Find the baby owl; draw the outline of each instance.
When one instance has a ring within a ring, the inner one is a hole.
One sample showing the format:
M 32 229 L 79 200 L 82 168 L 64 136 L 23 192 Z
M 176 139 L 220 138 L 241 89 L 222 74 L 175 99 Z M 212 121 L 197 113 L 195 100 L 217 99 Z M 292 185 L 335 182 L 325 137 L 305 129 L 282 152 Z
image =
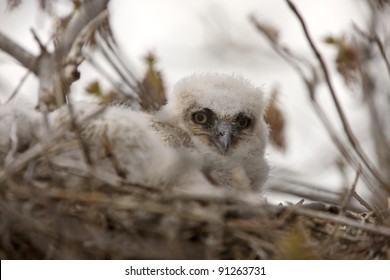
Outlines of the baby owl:
M 168 103 L 156 114 L 161 123 L 161 128 L 154 126 L 166 142 L 183 147 L 187 150 L 196 158 L 200 160 L 205 168 L 211 171 L 221 184 L 230 184 L 233 170 L 243 170 L 252 188 L 259 189 L 267 179 L 269 168 L 264 156 L 268 135 L 268 128 L 263 118 L 264 108 L 263 92 L 248 81 L 235 75 L 208 74 L 199 74 L 185 78 L 178 82 L 168 99 Z M 172 129 L 167 129 L 168 124 Z

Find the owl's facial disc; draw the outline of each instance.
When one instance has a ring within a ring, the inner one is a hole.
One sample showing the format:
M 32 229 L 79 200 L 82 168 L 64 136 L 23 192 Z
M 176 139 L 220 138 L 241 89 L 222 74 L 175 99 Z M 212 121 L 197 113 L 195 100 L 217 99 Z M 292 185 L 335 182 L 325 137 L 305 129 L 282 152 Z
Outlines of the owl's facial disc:
M 241 112 L 232 116 L 225 116 L 221 118 L 211 110 L 207 108 L 204 108 L 191 113 L 192 121 L 195 125 L 194 130 L 204 137 L 206 136 L 208 144 L 213 145 L 221 155 L 226 155 L 238 143 L 240 138 L 246 133 L 244 131 L 253 126 L 252 119 Z

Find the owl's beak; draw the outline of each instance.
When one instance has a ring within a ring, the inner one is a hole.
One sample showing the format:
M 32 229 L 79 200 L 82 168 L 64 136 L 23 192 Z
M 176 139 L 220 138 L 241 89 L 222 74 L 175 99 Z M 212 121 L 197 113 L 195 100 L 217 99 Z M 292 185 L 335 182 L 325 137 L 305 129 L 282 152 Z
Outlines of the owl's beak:
M 232 132 L 232 128 L 230 124 L 226 122 L 221 122 L 216 125 L 213 140 L 214 143 L 220 152 L 222 154 L 226 154 L 230 146 L 231 142 Z

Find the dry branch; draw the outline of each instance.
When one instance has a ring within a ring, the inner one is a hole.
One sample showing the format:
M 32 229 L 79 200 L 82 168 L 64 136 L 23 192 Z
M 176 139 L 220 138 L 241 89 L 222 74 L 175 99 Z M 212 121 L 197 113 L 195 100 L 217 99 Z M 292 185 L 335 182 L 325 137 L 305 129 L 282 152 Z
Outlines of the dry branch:
M 390 175 L 388 171 L 390 167 L 390 141 L 388 138 L 386 133 L 387 129 L 385 119 L 380 117 L 381 113 L 379 107 L 376 103 L 376 99 L 381 92 L 376 92 L 376 83 L 374 75 L 370 74 L 367 68 L 369 68 L 370 59 L 367 59 L 373 51 L 372 44 L 377 45 L 380 53 L 380 55 L 386 66 L 388 72 L 389 82 L 390 80 L 390 63 L 388 59 L 382 42 L 375 30 L 375 26 L 377 26 L 377 10 L 373 8 L 369 29 L 369 33 L 360 29 L 354 24 L 354 28 L 359 35 L 363 38 L 363 42 L 357 46 L 362 54 L 360 60 L 359 75 L 360 73 L 362 84 L 362 92 L 366 102 L 370 114 L 371 130 L 375 146 L 378 162 L 382 172 L 383 176 L 387 182 L 390 182 Z
M 320 64 L 327 85 L 339 117 L 344 129 L 344 131 L 350 143 L 364 164 L 372 173 L 385 190 L 390 193 L 390 186 L 387 185 L 379 173 L 369 159 L 362 148 L 358 140 L 354 134 L 345 115 L 344 111 L 339 101 L 332 82 L 330 76 L 328 68 L 321 54 L 315 44 L 309 32 L 306 24 L 302 16 L 298 10 L 295 6 L 290 0 L 286 0 L 287 4 L 296 16 L 299 21 L 309 44 L 317 59 Z
M 55 49 L 52 53 L 48 52 L 44 45 L 38 41 L 41 53 L 36 57 L 28 52 L 2 33 L 0 33 L 0 49 L 9 54 L 37 76 L 40 84 L 39 89 L 39 95 L 37 108 L 41 111 L 45 112 L 53 110 L 64 104 L 66 99 L 66 95 L 69 91 L 70 85 L 79 78 L 77 71 L 77 67 L 84 60 L 81 56 L 81 48 L 88 38 L 86 35 L 96 30 L 102 19 L 108 16 L 102 12 L 106 9 L 109 0 L 88 0 L 83 2 L 77 13 L 73 16 L 64 32 L 58 35 L 55 41 Z M 98 16 L 103 13 L 102 17 Z M 79 38 L 81 37 L 81 43 Z
M 21 47 L 7 36 L 1 32 L 0 33 L 0 49 L 2 50 L 18 61 L 19 63 L 27 69 L 36 74 L 38 73 L 37 64 L 37 58 L 29 52 L 23 48 Z
M 31 161 L 42 155 L 51 147 L 55 145 L 56 141 L 62 137 L 70 128 L 63 126 L 52 132 L 45 140 L 44 143 L 40 142 L 36 144 L 18 157 L 12 163 L 8 165 L 0 171 L 0 184 L 4 183 L 10 175 L 12 175 L 20 171 Z M 105 110 L 105 107 L 101 107 L 96 110 L 90 114 L 79 120 L 81 124 L 100 114 Z
M 375 195 L 379 195 L 375 191 L 377 186 L 377 182 L 366 168 L 361 168 L 360 162 L 352 152 L 350 148 L 340 136 L 340 135 L 315 97 L 316 95 L 316 89 L 319 83 L 319 80 L 316 69 L 308 60 L 303 57 L 297 55 L 286 46 L 282 45 L 279 41 L 271 38 L 266 34 L 263 33 L 272 27 L 264 28 L 264 24 L 259 22 L 252 16 L 251 20 L 259 31 L 269 40 L 271 46 L 276 52 L 279 55 L 296 71 L 306 87 L 312 105 L 315 112 L 324 126 L 331 139 L 342 155 L 351 166 L 356 170 L 361 170 L 362 178 L 366 185 L 370 187 L 373 191 Z M 309 69 L 309 73 L 306 73 L 305 68 Z M 381 197 L 377 197 L 378 201 L 379 201 Z M 301 195 L 305 196 L 302 192 Z

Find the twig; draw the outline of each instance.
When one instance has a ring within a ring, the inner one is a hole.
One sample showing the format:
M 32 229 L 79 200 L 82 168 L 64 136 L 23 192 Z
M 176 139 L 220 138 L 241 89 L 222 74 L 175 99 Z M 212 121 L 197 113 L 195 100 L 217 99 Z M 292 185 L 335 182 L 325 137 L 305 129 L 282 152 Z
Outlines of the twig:
M 100 74 L 111 83 L 111 84 L 115 89 L 117 91 L 123 95 L 124 96 L 128 96 L 127 89 L 124 89 L 123 84 L 119 82 L 117 82 L 105 68 L 105 67 L 100 65 L 97 60 L 92 57 L 91 55 L 86 52 L 83 52 L 83 56 L 90 65 L 94 67 L 96 71 Z
M 49 53 L 33 31 L 33 34 L 40 47 L 41 51 L 40 55 L 36 57 L 18 45 L 9 38 L 0 32 L 0 49 L 9 54 L 37 76 L 40 82 L 38 103 L 37 107 L 40 111 L 47 112 L 59 107 L 65 103 L 65 96 L 72 82 L 78 79 L 76 68 L 83 60 L 73 55 L 81 53 L 77 48 L 81 48 L 83 44 L 77 38 L 81 35 L 87 34 L 94 25 L 93 32 L 97 27 L 99 22 L 102 18 L 106 18 L 107 14 L 103 12 L 103 15 L 99 17 L 106 8 L 109 0 L 85 0 L 78 11 L 70 21 L 67 27 L 60 37 L 55 40 L 55 52 Z
M 16 43 L 0 31 L 0 49 L 7 53 L 12 57 L 15 59 L 25 67 L 35 74 L 36 74 L 37 76 L 38 72 L 36 61 L 36 57 L 29 52 L 25 49 L 21 47 Z
M 385 236 L 390 237 L 390 228 L 385 226 L 369 224 L 359 222 L 344 216 L 340 216 L 326 213 L 323 212 L 301 207 L 302 208 L 294 209 L 294 212 L 305 216 L 322 219 L 333 222 L 346 225 L 352 227 L 364 230 L 372 233 L 379 234 Z
M 20 89 L 28 77 L 31 72 L 32 71 L 28 69 L 25 74 L 19 82 L 16 88 L 15 89 L 7 99 L 5 102 L 5 104 L 8 104 L 18 93 Z
M 128 62 L 126 63 L 123 62 L 122 55 L 120 52 L 120 50 L 118 47 L 117 43 L 116 43 L 112 34 L 109 36 L 103 36 L 101 33 L 101 29 L 97 34 L 97 35 L 101 35 L 104 39 L 104 41 L 107 46 L 111 51 L 113 56 L 120 62 L 121 66 L 125 72 L 125 76 L 126 75 L 136 82 L 138 81 L 137 77 L 135 76 L 133 72 L 128 66 Z
M 114 50 L 112 44 L 110 44 L 105 37 L 103 37 L 99 31 L 96 35 L 96 41 L 99 48 L 103 55 L 106 59 L 108 63 L 112 66 L 131 91 L 125 93 L 125 95 L 129 96 L 135 99 L 135 100 L 139 100 L 138 95 L 136 94 L 139 89 L 137 86 L 137 80 L 133 74 L 129 71 L 125 64 L 122 60 Z M 123 71 L 127 72 L 124 75 Z M 110 50 L 108 52 L 107 48 Z M 103 44 L 104 41 L 105 47 Z
M 354 180 L 351 186 L 345 196 L 340 206 L 340 211 L 337 216 L 344 216 L 347 208 L 347 205 L 349 205 L 351 199 L 355 191 L 357 184 L 359 178 L 361 173 L 361 169 L 359 169 L 356 173 L 355 179 Z M 324 246 L 324 249 L 328 248 L 331 243 L 332 242 L 333 242 L 336 235 L 339 230 L 341 225 L 338 225 L 333 228 L 333 230 L 328 237 L 328 238 L 324 243 L 323 248 Z
M 211 187 L 207 188 L 200 186 L 199 188 L 183 189 L 173 189 L 168 192 L 163 194 L 162 197 L 164 200 L 171 201 L 178 199 L 183 200 L 194 200 L 204 202 L 214 202 L 218 203 L 223 202 L 234 201 L 238 203 L 241 203 L 242 207 L 253 207 L 258 208 L 260 211 L 265 204 L 263 199 L 259 193 L 252 191 L 248 191 L 244 192 L 235 190 L 230 190 L 226 187 L 216 188 Z
M 363 59 L 368 56 L 369 58 L 372 51 L 372 43 L 376 43 L 379 47 L 382 57 L 385 62 L 390 78 L 390 66 L 384 50 L 383 45 L 375 29 L 377 18 L 376 20 L 375 8 L 373 8 L 373 13 L 371 16 L 370 33 L 362 30 L 355 24 L 353 26 L 356 31 L 363 39 L 370 44 L 361 44 L 360 48 L 363 53 L 362 58 L 360 62 L 359 73 L 361 77 L 362 89 L 363 95 L 366 101 L 369 110 L 371 126 L 370 126 L 375 144 L 375 148 L 378 162 L 380 167 L 383 172 L 383 176 L 387 183 L 390 183 L 390 178 L 387 171 L 390 169 L 390 144 L 386 135 L 386 128 L 383 123 L 383 121 L 380 117 L 378 107 L 375 101 L 375 82 L 373 77 L 368 73 L 364 64 L 368 64 L 371 62 Z
M 351 219 L 343 216 L 339 216 L 326 213 L 305 208 L 300 208 L 295 210 L 297 213 L 305 216 L 322 219 L 337 223 L 343 224 L 352 227 L 360 229 L 377 234 L 379 234 L 385 236 L 390 237 L 390 228 L 378 225 L 370 224 L 364 224 L 360 222 Z
M 353 197 L 363 206 L 368 210 L 373 212 L 375 211 L 377 211 L 359 195 L 355 192 L 354 191 L 353 196 Z
M 387 56 L 385 48 L 382 42 L 377 33 L 376 34 L 374 30 L 374 34 L 370 34 L 364 31 L 355 24 L 353 24 L 354 29 L 364 38 L 368 40 L 370 42 L 374 42 L 377 46 L 381 55 L 382 58 L 386 66 L 389 77 L 390 77 L 390 62 Z M 372 16 L 374 22 L 376 19 L 376 15 L 374 14 Z M 371 24 L 372 29 L 374 28 L 374 24 Z
M 348 122 L 344 112 L 339 101 L 331 80 L 328 68 L 323 58 L 315 44 L 309 32 L 305 22 L 302 16 L 295 6 L 290 0 L 286 0 L 287 4 L 296 16 L 298 18 L 307 40 L 319 63 L 323 72 L 325 79 L 327 85 L 337 112 L 341 121 L 345 133 L 347 138 L 357 154 L 364 164 L 370 171 L 382 186 L 383 188 L 387 189 L 388 187 L 383 180 L 378 172 L 362 149 L 359 142 L 353 132 Z
M 341 153 L 352 167 L 357 171 L 360 167 L 360 163 L 351 152 L 339 135 L 331 123 L 328 117 L 320 105 L 315 97 L 315 89 L 318 83 L 316 71 L 309 61 L 302 57 L 298 57 L 285 46 L 281 45 L 278 41 L 270 39 L 264 32 L 264 27 L 252 17 L 251 19 L 254 23 L 259 31 L 262 32 L 269 41 L 272 47 L 288 64 L 294 68 L 306 86 L 310 98 L 310 100 L 315 112 L 323 124 L 331 139 Z M 373 183 L 370 174 L 363 168 L 361 172 L 363 180 L 370 188 L 375 189 L 376 184 Z M 313 76 L 309 78 L 300 64 L 301 63 L 310 68 L 312 75 Z
M 88 166 L 92 166 L 93 164 L 92 157 L 91 159 L 89 148 L 87 144 L 84 140 L 79 126 L 76 120 L 72 103 L 68 101 L 67 105 L 68 111 L 69 113 L 71 126 L 76 135 L 76 138 L 80 146 L 83 157 Z
M 378 35 L 378 34 L 375 33 L 372 35 L 364 31 L 355 24 L 353 24 L 354 29 L 358 32 L 357 33 L 367 40 L 369 42 L 374 42 L 377 46 L 381 55 L 382 58 L 386 66 L 389 77 L 390 77 L 390 62 L 388 58 L 386 53 L 385 48 L 381 40 Z
M 108 208 L 112 210 L 140 210 L 156 214 L 161 214 L 176 213 L 182 218 L 191 220 L 221 224 L 222 220 L 219 214 L 215 213 L 211 213 L 205 209 L 188 207 L 177 212 L 174 204 L 168 204 L 156 201 L 137 200 L 133 195 L 123 195 L 109 196 L 100 192 L 87 192 L 73 191 L 61 189 L 53 189 L 42 192 L 34 192 L 30 188 L 22 187 L 16 187 L 9 190 L 14 193 L 26 194 L 34 198 L 45 197 L 49 198 L 64 199 L 80 202 L 90 203 L 103 208 Z
M 44 111 L 40 114 L 42 114 L 42 122 L 43 130 L 42 130 L 45 134 L 41 139 L 43 145 L 48 145 L 49 143 L 51 129 L 50 128 L 48 113 Z M 50 170 L 53 170 L 53 163 L 51 158 L 49 157 L 48 153 L 44 153 L 43 155 L 43 159 L 44 161 L 47 165 Z M 57 178 L 58 179 L 55 173 L 51 172 L 50 175 L 54 180 L 56 182 Z
M 66 57 L 66 61 L 64 62 L 63 77 L 66 80 L 71 82 L 79 78 L 79 74 L 76 68 L 83 62 L 85 58 L 83 55 L 83 48 L 85 43 L 89 41 L 93 34 L 103 22 L 107 19 L 108 15 L 108 10 L 103 10 L 102 12 L 88 23 L 88 25 L 83 28 L 78 36 L 73 43 L 68 55 Z M 61 60 L 61 56 L 59 59 Z
M 56 43 L 56 52 L 60 53 L 62 57 L 66 57 L 71 49 L 76 39 L 85 27 L 87 27 L 91 21 L 98 17 L 101 12 L 106 9 L 109 0 L 86 0 L 78 11 L 76 15 L 72 18 L 67 27 L 65 31 L 58 39 Z
M 71 173 L 80 176 L 86 177 L 90 177 L 98 180 L 110 186 L 110 187 L 115 186 L 119 186 L 124 184 L 124 180 L 114 174 L 107 172 L 104 170 L 97 168 L 92 169 L 83 163 L 71 160 L 61 159 L 57 159 L 54 163 L 54 168 L 57 169 L 66 170 Z
M 171 206 L 157 202 L 136 201 L 133 196 L 123 196 L 111 197 L 96 195 L 92 196 L 81 196 L 79 192 L 61 190 L 57 191 L 54 190 L 49 192 L 40 192 L 32 197 L 39 195 L 55 198 L 62 198 L 75 200 L 80 202 L 85 201 L 97 203 L 103 207 L 110 207 L 111 209 L 122 210 L 141 210 L 158 214 L 162 214 L 176 212 L 175 209 Z M 302 207 L 298 207 L 294 205 L 290 211 L 306 216 L 325 220 L 346 225 L 352 227 L 373 233 L 385 236 L 390 237 L 390 228 L 384 226 L 362 223 L 346 217 L 322 212 Z M 219 216 L 209 215 L 212 214 L 206 211 L 192 210 L 188 208 L 184 211 L 177 212 L 181 217 L 188 219 L 213 223 L 220 223 L 221 219 Z M 250 208 L 254 214 L 256 213 L 261 214 L 265 211 L 256 206 L 252 205 Z M 269 210 L 270 209 L 277 206 L 268 205 Z M 22 191 L 32 192 L 26 188 Z M 16 191 L 14 188 L 12 191 Z M 287 207 L 288 210 L 291 207 Z
M 42 53 L 43 52 L 47 52 L 47 50 L 46 46 L 39 37 L 36 31 L 32 28 L 30 30 L 32 34 L 34 39 L 37 43 Z
M 317 186 L 309 183 L 294 179 L 277 178 L 282 180 L 279 182 L 271 182 L 270 187 L 270 191 L 273 192 L 273 191 L 296 196 L 296 197 L 308 199 L 314 201 L 319 201 L 325 203 L 332 204 L 336 205 L 342 194 L 339 192 L 329 190 L 324 187 Z M 348 205 L 348 209 L 354 211 L 360 211 L 360 208 L 352 204 L 353 205 Z
M 5 157 L 4 161 L 4 165 L 7 166 L 14 160 L 16 152 L 17 152 L 18 145 L 18 141 L 17 132 L 18 131 L 17 122 L 13 122 L 11 126 L 9 138 L 10 147 L 6 157 Z
M 126 172 L 124 168 L 122 168 L 117 158 L 117 157 L 113 151 L 112 145 L 110 140 L 105 130 L 103 135 L 102 144 L 104 149 L 105 155 L 110 161 L 112 166 L 114 169 L 117 175 L 122 178 L 126 178 Z
M 17 172 L 24 168 L 31 160 L 43 154 L 48 149 L 55 144 L 55 141 L 59 139 L 68 131 L 68 127 L 64 125 L 51 133 L 51 134 L 45 143 L 38 143 L 26 151 L 17 158 L 6 168 L 0 171 L 0 184 L 4 183 L 8 176 Z M 84 117 L 80 119 L 80 123 L 83 123 L 100 114 L 107 108 L 103 106 Z
M 312 99 L 312 103 L 315 110 L 320 119 L 325 126 L 330 135 L 332 140 L 335 144 L 338 149 L 344 157 L 350 164 L 355 170 L 361 169 L 362 178 L 365 183 L 373 190 L 375 190 L 376 184 L 372 183 L 372 178 L 365 169 L 361 168 L 361 166 L 354 156 L 349 152 L 349 150 L 343 143 L 339 137 L 336 130 L 334 128 L 321 107 L 315 99 Z M 376 192 L 373 192 L 374 195 L 380 195 Z
M 250 20 L 261 33 L 266 37 L 274 51 L 289 64 L 293 67 L 300 77 L 302 77 L 306 84 L 309 85 L 315 86 L 317 81 L 316 73 L 313 66 L 308 60 L 303 57 L 300 57 L 290 51 L 290 49 L 280 44 L 280 42 L 273 37 L 269 36 L 270 30 L 274 30 L 270 26 L 264 27 L 264 23 L 260 23 L 254 16 L 250 16 Z M 313 75 L 312 79 L 307 78 L 306 75 L 301 66 L 300 63 L 302 63 L 306 66 L 312 70 Z
M 142 185 L 131 182 L 115 174 L 110 173 L 103 169 L 96 166 L 94 166 L 91 168 L 82 163 L 73 160 L 65 159 L 57 159 L 53 164 L 55 169 L 65 170 L 72 174 L 88 178 L 93 178 L 110 186 L 108 191 L 110 192 L 113 190 L 123 192 L 127 192 L 131 191 L 133 193 L 136 189 L 141 190 L 141 194 L 145 194 L 145 192 L 153 192 L 161 191 L 161 188 L 159 186 L 155 187 L 154 186 Z
M 344 212 L 346 211 L 347 207 L 349 204 L 354 193 L 356 193 L 356 187 L 361 174 L 361 169 L 357 169 L 359 170 L 357 171 L 353 182 L 347 193 L 344 198 L 340 206 L 341 206 L 341 211 Z
M 390 62 L 386 54 L 386 52 L 382 42 L 377 34 L 375 34 L 373 40 L 374 38 L 374 41 L 377 45 L 379 49 L 384 62 L 385 62 L 386 67 L 388 72 L 389 78 L 390 76 Z
M 120 66 L 124 71 L 125 78 L 128 77 L 130 78 L 129 81 L 133 81 L 135 85 L 135 89 L 134 90 L 135 96 L 131 96 L 140 103 L 142 103 L 140 99 L 142 99 L 140 95 L 150 95 L 147 88 L 144 85 L 136 76 L 131 70 L 128 66 L 128 64 L 123 61 L 123 55 L 121 54 L 117 44 L 112 36 L 107 36 L 109 37 L 104 37 L 106 45 L 110 50 L 112 55 L 118 62 Z

